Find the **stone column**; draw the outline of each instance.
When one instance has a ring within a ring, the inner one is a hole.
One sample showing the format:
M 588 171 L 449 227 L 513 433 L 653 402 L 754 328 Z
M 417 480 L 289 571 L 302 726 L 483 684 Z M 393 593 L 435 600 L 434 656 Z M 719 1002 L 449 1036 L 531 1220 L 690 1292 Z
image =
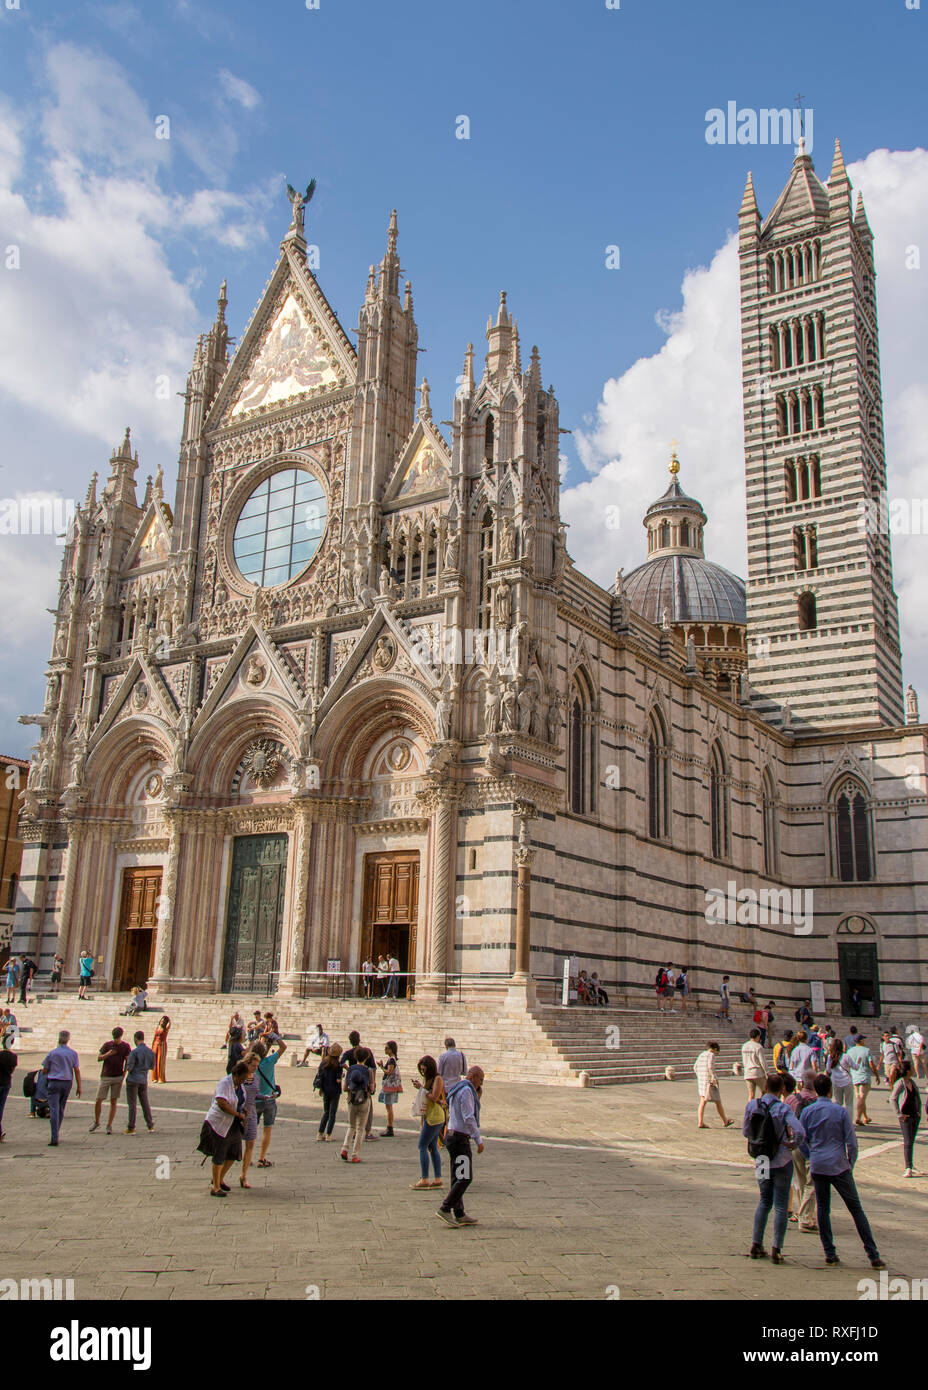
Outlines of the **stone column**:
M 530 803 L 520 801 L 517 805 L 520 820 L 519 839 L 515 855 L 517 870 L 517 893 L 515 970 L 511 978 L 505 1007 L 528 1008 L 535 1003 L 535 988 L 530 969 L 531 929 L 531 867 L 537 851 L 528 841 L 527 821 L 534 816 L 536 808 Z
M 70 945 L 71 923 L 77 879 L 77 868 L 82 849 L 84 834 L 84 828 L 81 822 L 71 822 L 68 827 L 69 839 L 63 896 L 59 919 L 57 952 L 64 958 L 66 971 L 68 959 L 67 953 Z
M 298 805 L 294 834 L 294 874 L 288 959 L 286 971 L 281 973 L 278 988 L 278 996 L 292 998 L 300 996 L 300 973 L 303 967 L 309 880 L 309 867 L 312 826 L 310 808 Z
M 169 988 L 171 979 L 171 955 L 174 912 L 180 855 L 183 817 L 177 810 L 167 809 L 165 814 L 170 826 L 169 845 L 158 911 L 158 916 L 154 974 L 149 985 L 156 992 L 164 992 Z
M 431 892 L 429 971 L 436 983 L 440 983 L 438 978 L 447 972 L 449 952 L 449 922 L 452 918 L 454 876 L 452 868 L 456 803 L 459 796 L 456 788 L 442 787 L 435 792 L 434 847 Z

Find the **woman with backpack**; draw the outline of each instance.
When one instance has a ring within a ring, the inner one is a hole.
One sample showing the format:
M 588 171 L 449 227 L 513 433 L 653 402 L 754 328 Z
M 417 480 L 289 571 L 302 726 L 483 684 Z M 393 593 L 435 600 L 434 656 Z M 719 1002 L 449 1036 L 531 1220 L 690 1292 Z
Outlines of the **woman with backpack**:
M 341 1044 L 334 1043 L 329 1045 L 324 1056 L 317 1069 L 313 1084 L 314 1089 L 318 1090 L 323 1106 L 323 1111 L 317 1135 L 317 1142 L 324 1142 L 332 1138 L 341 1092 Z
M 398 1055 L 396 1042 L 391 1040 L 385 1044 L 385 1058 L 378 1064 L 383 1074 L 379 1101 L 385 1105 L 387 1117 L 387 1127 L 379 1137 L 394 1137 L 394 1109 L 397 1097 L 403 1090 L 401 1078 L 398 1067 Z
M 898 1077 L 894 1085 L 891 1098 L 899 1120 L 903 1143 L 905 1167 L 904 1175 L 907 1179 L 923 1175 L 914 1168 L 914 1145 L 920 1122 L 920 1094 L 913 1075 L 912 1063 L 905 1059 L 901 1064 Z
M 410 1185 L 412 1190 L 420 1190 L 443 1187 L 441 1159 L 439 1151 L 439 1136 L 447 1120 L 447 1112 L 444 1082 L 437 1069 L 437 1063 L 433 1057 L 426 1055 L 419 1060 L 418 1070 L 421 1080 L 414 1078 L 413 1083 L 418 1092 L 414 1114 L 420 1114 L 421 1124 L 418 1145 L 421 1176 L 419 1181 Z M 431 1153 L 434 1174 L 433 1180 L 429 1181 L 429 1157 Z
M 374 1057 L 368 1047 L 356 1046 L 352 1049 L 353 1055 L 344 1077 L 343 1088 L 348 1098 L 348 1126 L 340 1156 L 344 1160 L 353 1163 L 361 1163 L 360 1150 L 372 1104 L 376 1073 Z

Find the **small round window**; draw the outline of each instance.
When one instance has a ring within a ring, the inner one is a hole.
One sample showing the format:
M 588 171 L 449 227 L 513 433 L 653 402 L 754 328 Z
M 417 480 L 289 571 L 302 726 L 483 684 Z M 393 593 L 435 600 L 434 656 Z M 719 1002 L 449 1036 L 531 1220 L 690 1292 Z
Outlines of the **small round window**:
M 245 579 L 261 587 L 271 587 L 287 582 L 306 567 L 315 555 L 325 529 L 327 512 L 325 491 L 313 475 L 297 468 L 271 474 L 249 497 L 240 513 L 233 535 L 233 554 L 236 565 Z

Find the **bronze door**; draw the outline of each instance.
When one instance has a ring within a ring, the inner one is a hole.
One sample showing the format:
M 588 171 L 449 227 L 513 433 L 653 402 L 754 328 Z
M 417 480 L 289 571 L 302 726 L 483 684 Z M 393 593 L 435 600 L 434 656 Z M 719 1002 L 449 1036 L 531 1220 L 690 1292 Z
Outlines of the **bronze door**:
M 138 985 L 145 985 L 152 970 L 157 930 L 157 915 L 163 869 L 155 868 L 125 869 L 124 874 L 119 927 L 114 968 L 113 989 L 118 990 L 129 990 Z
M 395 955 L 403 972 L 415 970 L 419 869 L 419 851 L 400 851 L 392 853 L 365 856 L 364 900 L 361 941 L 362 959 L 370 956 L 376 968 L 379 957 Z M 398 983 L 397 993 L 399 997 L 412 997 L 414 982 L 404 976 Z M 385 981 L 375 982 L 375 992 L 380 994 L 385 987 Z
M 288 840 L 286 833 L 272 835 L 237 837 L 233 843 L 231 879 L 221 986 L 223 992 L 269 992 L 277 982 L 269 976 L 278 969 L 283 926 Z

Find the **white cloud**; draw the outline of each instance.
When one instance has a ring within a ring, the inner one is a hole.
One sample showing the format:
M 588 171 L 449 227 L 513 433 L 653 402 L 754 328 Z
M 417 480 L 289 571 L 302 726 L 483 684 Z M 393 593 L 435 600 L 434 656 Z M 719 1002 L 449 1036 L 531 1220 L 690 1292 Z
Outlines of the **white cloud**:
M 260 93 L 246 80 L 235 75 L 223 67 L 219 74 L 221 84 L 224 92 L 229 99 L 236 101 L 246 109 L 251 110 L 258 106 L 262 99 Z
M 592 430 L 576 435 L 580 459 L 592 477 L 562 492 L 562 514 L 570 524 L 569 549 L 577 563 L 601 583 L 610 584 L 619 565 L 629 572 L 645 559 L 645 533 L 640 521 L 647 506 L 665 490 L 671 438 L 679 440 L 682 487 L 702 502 L 710 518 L 705 538 L 708 557 L 743 576 L 746 572 L 739 292 L 736 242 L 732 236 L 707 267 L 689 271 L 683 279 L 681 309 L 670 315 L 655 315 L 668 338 L 658 354 L 637 361 L 619 377 L 606 381 Z M 874 237 L 890 497 L 928 498 L 922 460 L 928 429 L 928 389 L 924 382 L 924 330 L 928 300 L 928 244 L 922 246 L 924 270 L 907 269 L 906 250 L 918 245 L 928 221 L 928 152 L 920 149 L 906 152 L 878 150 L 848 169 L 855 188 L 862 191 Z M 928 589 L 924 584 L 928 535 L 893 537 L 895 583 L 900 599 L 906 676 L 928 696 Z M 609 507 L 620 507 L 620 529 L 608 529 Z

